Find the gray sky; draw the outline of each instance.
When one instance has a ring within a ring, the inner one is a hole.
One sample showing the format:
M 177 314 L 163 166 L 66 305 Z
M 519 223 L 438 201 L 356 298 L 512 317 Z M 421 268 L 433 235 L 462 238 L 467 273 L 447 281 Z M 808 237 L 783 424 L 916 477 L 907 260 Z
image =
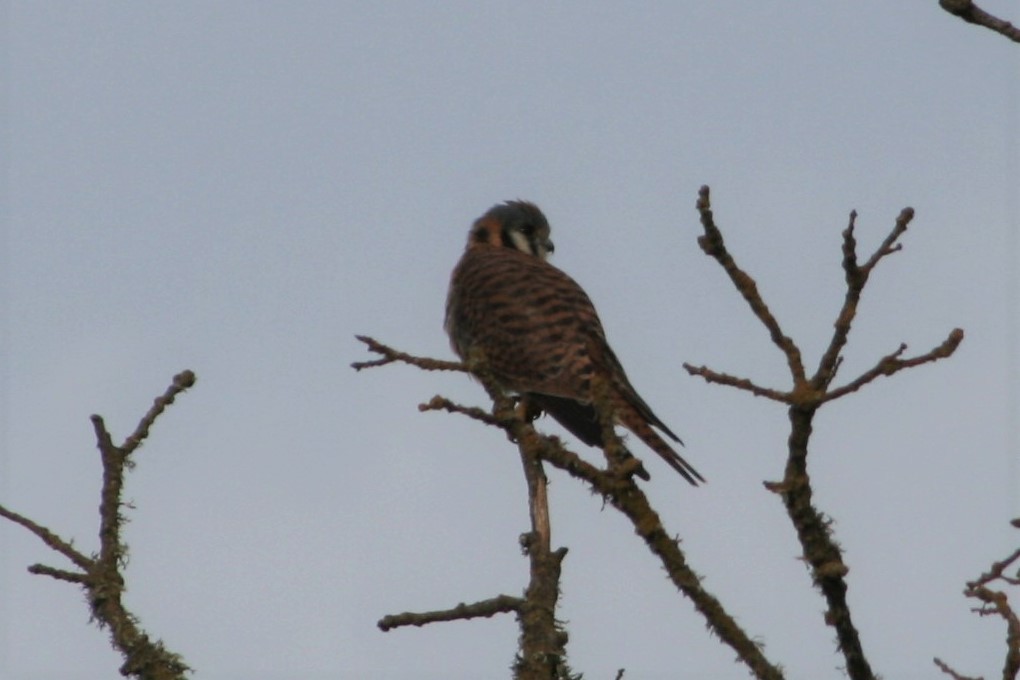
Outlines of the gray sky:
M 781 406 L 686 377 L 683 360 L 787 387 L 786 364 L 716 264 L 697 248 L 696 189 L 710 183 L 717 217 L 730 246 L 814 366 L 843 295 L 839 233 L 856 207 L 861 253 L 871 253 L 907 204 L 918 211 L 901 252 L 883 262 L 870 281 L 840 374 L 846 381 L 906 341 L 912 354 L 927 351 L 958 325 L 968 336 L 952 360 L 910 371 L 824 408 L 817 420 L 811 463 L 819 507 L 832 517 L 850 569 L 850 601 L 875 670 L 891 678 L 934 678 L 936 654 L 968 673 L 994 675 L 1001 666 L 1004 627 L 969 613 L 963 585 L 1017 545 L 1018 484 L 1018 290 L 1020 49 L 999 36 L 965 24 L 925 1 L 836 3 L 442 3 L 7 3 L 5 10 L 7 179 L 4 222 L 1 502 L 94 550 L 99 468 L 88 415 L 102 413 L 117 439 L 126 435 L 176 371 L 194 369 L 199 384 L 158 421 L 129 480 L 129 604 L 148 628 L 207 678 L 472 678 L 508 676 L 518 634 L 512 617 L 381 634 L 374 624 L 384 614 L 519 593 L 528 575 L 516 541 L 528 522 L 519 460 L 500 433 L 456 417 L 416 411 L 433 393 L 484 405 L 484 392 L 462 375 L 425 374 L 401 365 L 355 375 L 348 363 L 367 357 L 353 334 L 369 334 L 411 353 L 452 358 L 441 324 L 447 282 L 471 221 L 498 200 L 536 200 L 552 222 L 557 264 L 587 287 L 632 383 L 687 444 L 684 454 L 711 482 L 694 491 L 636 443 L 653 476 L 647 491 L 709 587 L 793 678 L 837 678 L 840 660 L 781 503 L 760 484 L 782 476 L 787 420 Z M 587 676 L 746 678 L 626 524 L 571 478 L 551 472 L 554 542 L 569 547 L 560 617 L 569 623 L 571 664 Z M 0 676 L 14 678 L 111 678 L 119 664 L 73 587 L 25 573 L 31 562 L 67 567 L 24 530 L 0 526 Z M 987 9 L 1017 18 L 1017 3 L 986 1 Z

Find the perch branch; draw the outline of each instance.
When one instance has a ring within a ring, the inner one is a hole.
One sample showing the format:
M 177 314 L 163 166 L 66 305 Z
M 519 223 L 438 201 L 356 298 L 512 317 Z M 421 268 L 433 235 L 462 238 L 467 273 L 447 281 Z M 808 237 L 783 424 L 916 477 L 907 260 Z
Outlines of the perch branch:
M 547 490 L 548 483 L 542 464 L 540 438 L 524 415 L 530 410 L 525 399 L 516 410 L 512 399 L 500 390 L 482 363 L 472 367 L 472 373 L 480 380 L 493 402 L 493 416 L 517 445 L 528 490 L 530 531 L 521 537 L 521 545 L 529 560 L 529 581 L 518 611 L 520 634 L 519 653 L 514 665 L 515 677 L 520 680 L 571 677 L 566 660 L 567 633 L 557 622 L 555 614 L 560 592 L 561 564 L 568 551 L 564 546 L 553 552 Z
M 539 434 L 525 416 L 527 404 L 515 410 L 511 401 L 497 389 L 482 364 L 472 365 L 471 372 L 485 387 L 494 404 L 492 416 L 477 408 L 464 407 L 438 395 L 418 408 L 424 411 L 439 410 L 461 414 L 504 430 L 510 439 L 518 444 L 527 471 L 531 455 L 537 461 L 545 461 L 590 485 L 592 489 L 628 517 L 637 533 L 663 564 L 671 581 L 693 602 L 697 610 L 705 617 L 708 627 L 736 652 L 740 658 L 757 677 L 778 680 L 783 677 L 782 671 L 767 660 L 760 647 L 742 630 L 717 599 L 702 587 L 700 578 L 689 566 L 677 540 L 669 535 L 644 494 L 632 479 L 630 466 L 640 463 L 620 460 L 609 450 L 609 469 L 602 469 L 588 462 L 562 445 L 558 438 Z M 554 625 L 554 593 L 558 596 L 558 569 L 566 551 L 562 548 L 549 554 L 549 571 L 556 570 L 556 579 L 546 579 L 544 592 L 534 588 L 534 579 L 526 594 L 546 593 L 534 610 L 542 613 L 539 638 L 548 650 L 565 644 L 566 634 Z M 437 613 L 404 614 L 386 617 L 380 621 L 380 627 L 394 628 L 394 622 L 404 625 L 422 625 L 431 621 L 458 618 L 449 613 L 464 611 L 456 608 Z M 414 357 L 412 361 L 399 360 L 428 370 L 442 362 Z M 370 346 L 385 347 L 384 353 L 392 358 L 410 356 L 371 340 Z M 524 536 L 526 551 L 531 555 L 534 550 L 534 533 Z M 529 609 L 529 600 L 525 598 L 516 605 L 521 612 Z M 605 440 L 620 446 L 615 432 Z M 539 485 L 545 485 L 536 479 L 535 494 L 541 493 Z M 518 662 L 528 661 L 529 655 L 523 652 Z M 536 517 L 534 526 L 542 526 L 542 520 Z M 528 637 L 522 626 L 522 643 Z
M 466 407 L 451 401 L 444 397 L 436 394 L 429 402 L 425 403 L 419 404 L 419 411 L 445 411 L 451 413 L 459 413 L 467 416 L 471 418 L 493 426 L 502 427 L 501 421 L 485 410 L 477 407 Z
M 688 564 L 678 540 L 669 535 L 643 492 L 625 467 L 621 467 L 620 452 L 608 451 L 609 468 L 604 470 L 585 462 L 576 454 L 568 450 L 555 438 L 539 435 L 530 422 L 519 418 L 503 421 L 511 438 L 533 448 L 537 455 L 555 466 L 584 481 L 630 520 L 636 532 L 662 563 L 674 585 L 690 599 L 706 621 L 706 625 L 727 644 L 736 651 L 739 657 L 757 677 L 777 680 L 783 677 L 781 671 L 766 659 L 760 647 L 749 638 L 716 598 L 702 587 L 701 579 Z M 614 431 L 606 439 L 608 448 L 621 445 Z M 498 393 L 490 390 L 490 396 L 500 398 Z M 606 409 L 596 409 L 602 414 Z

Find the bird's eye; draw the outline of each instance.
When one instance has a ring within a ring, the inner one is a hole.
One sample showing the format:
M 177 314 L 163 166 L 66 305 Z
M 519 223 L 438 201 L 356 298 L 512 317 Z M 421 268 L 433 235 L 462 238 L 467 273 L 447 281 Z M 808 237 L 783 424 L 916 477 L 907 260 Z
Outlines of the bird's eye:
M 535 233 L 536 229 L 535 225 L 529 222 L 523 224 L 519 226 L 519 231 L 528 237 L 532 237 Z

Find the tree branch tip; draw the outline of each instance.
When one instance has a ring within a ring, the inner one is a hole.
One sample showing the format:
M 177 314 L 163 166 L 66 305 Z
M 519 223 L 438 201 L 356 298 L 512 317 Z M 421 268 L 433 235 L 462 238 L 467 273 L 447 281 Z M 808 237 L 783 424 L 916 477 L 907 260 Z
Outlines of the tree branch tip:
M 950 13 L 958 16 L 962 15 L 972 8 L 972 0 L 939 0 L 940 6 L 945 10 Z
M 949 676 L 954 680 L 979 680 L 962 675 L 957 672 L 948 664 L 943 661 L 939 658 L 935 657 L 932 662 L 944 673 Z
M 85 584 L 88 580 L 88 575 L 81 572 L 73 572 L 44 565 L 40 563 L 36 563 L 27 567 L 27 571 L 32 574 L 48 576 L 55 579 L 78 584 Z
M 710 199 L 710 187 L 707 185 L 702 185 L 698 192 L 698 198 L 696 204 L 696 208 L 700 211 L 708 210 L 711 208 Z
M 354 337 L 360 342 L 368 346 L 371 351 L 377 351 L 375 348 L 381 344 L 371 336 L 366 335 L 356 334 Z
M 186 369 L 173 377 L 173 385 L 180 390 L 184 390 L 193 386 L 197 379 L 195 373 L 189 369 Z
M 424 412 L 432 410 L 438 410 L 443 408 L 448 401 L 440 395 L 435 395 L 427 402 L 419 403 L 418 408 L 420 412 Z

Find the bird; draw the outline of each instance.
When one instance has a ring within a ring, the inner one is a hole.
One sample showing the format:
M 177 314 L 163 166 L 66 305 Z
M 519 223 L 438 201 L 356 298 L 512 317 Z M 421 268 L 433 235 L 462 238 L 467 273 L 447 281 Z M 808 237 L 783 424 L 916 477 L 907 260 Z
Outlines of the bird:
M 549 222 L 535 203 L 514 199 L 494 206 L 472 223 L 464 252 L 452 272 L 446 303 L 444 326 L 454 352 L 469 365 L 480 358 L 487 373 L 505 393 L 520 395 L 549 415 L 589 446 L 604 447 L 603 432 L 596 408 L 595 388 L 600 385 L 613 412 L 614 422 L 631 431 L 689 483 L 695 486 L 706 480 L 662 438 L 655 428 L 682 447 L 682 441 L 658 418 L 633 387 L 607 340 L 603 325 L 589 296 L 575 280 L 547 260 L 554 250 Z M 639 464 L 634 473 L 647 480 L 649 475 Z

